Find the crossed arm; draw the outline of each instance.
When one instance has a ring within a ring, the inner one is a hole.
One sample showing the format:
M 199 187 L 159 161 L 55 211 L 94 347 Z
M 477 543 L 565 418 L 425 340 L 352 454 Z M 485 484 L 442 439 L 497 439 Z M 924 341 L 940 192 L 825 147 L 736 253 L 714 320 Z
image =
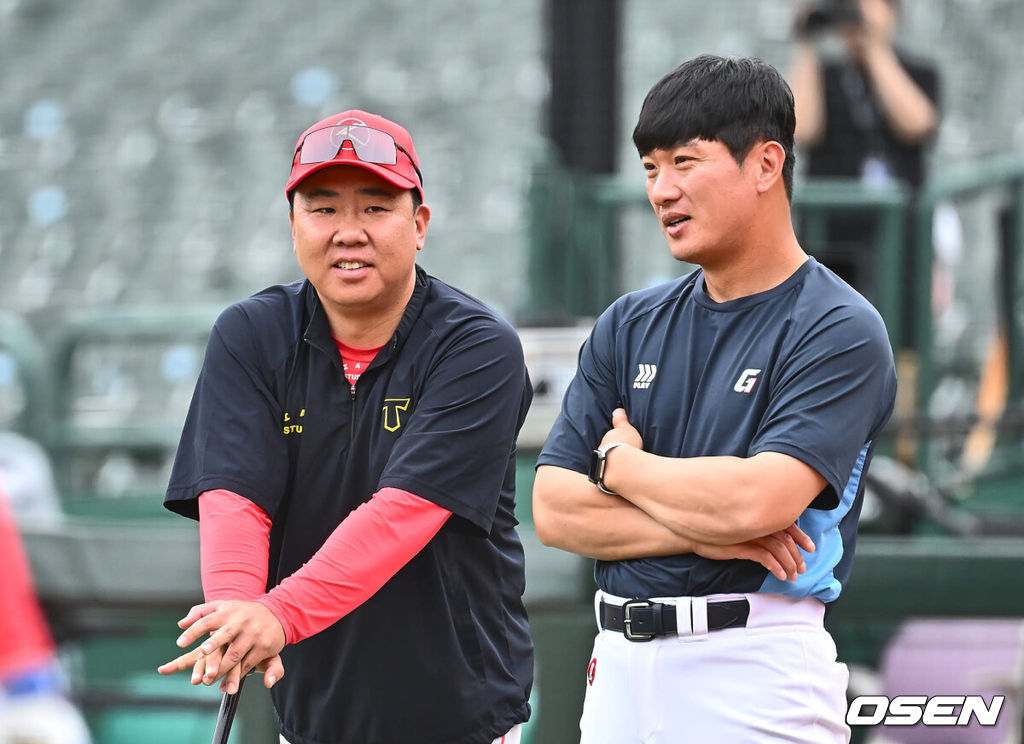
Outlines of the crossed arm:
M 791 456 L 765 452 L 750 458 L 725 457 L 665 458 L 642 451 L 642 439 L 621 408 L 612 416 L 613 428 L 607 432 L 600 443 L 622 442 L 626 444 L 608 452 L 604 484 L 619 495 L 607 495 L 591 484 L 585 475 L 553 466 L 538 467 L 533 496 L 534 521 L 539 537 L 545 544 L 603 560 L 613 560 L 690 553 L 717 560 L 744 559 L 759 562 L 781 580 L 792 580 L 806 568 L 800 550 L 814 551 L 813 542 L 794 524 L 797 518 L 825 485 L 824 479 L 810 467 Z

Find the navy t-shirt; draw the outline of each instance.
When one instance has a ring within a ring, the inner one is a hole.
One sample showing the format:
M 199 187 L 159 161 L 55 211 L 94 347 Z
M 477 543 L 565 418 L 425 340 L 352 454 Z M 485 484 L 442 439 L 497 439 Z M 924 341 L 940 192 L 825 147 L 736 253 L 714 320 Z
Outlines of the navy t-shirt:
M 426 547 L 365 603 L 327 629 L 281 651 L 287 673 L 271 691 L 283 735 L 293 744 L 391 744 L 402 741 L 444 744 L 491 741 L 528 717 L 533 670 L 532 645 L 524 606 L 525 566 L 514 514 L 516 438 L 533 395 L 516 331 L 485 305 L 417 269 L 415 290 L 396 332 L 353 386 L 349 386 L 319 298 L 307 281 L 271 288 L 228 308 L 216 322 L 178 450 L 164 505 L 173 511 L 196 518 L 198 495 L 210 489 L 228 489 L 257 503 L 272 518 L 270 586 L 302 567 L 348 514 L 384 486 L 404 489 L 452 511 L 454 515 Z
M 811 257 L 781 285 L 764 292 L 718 304 L 706 294 L 701 270 L 673 282 L 623 296 L 602 314 L 580 352 L 578 371 L 567 389 L 560 414 L 538 459 L 539 463 L 586 473 L 591 452 L 611 425 L 611 411 L 621 405 L 642 436 L 645 450 L 666 457 L 732 456 L 749 457 L 764 451 L 784 453 L 807 463 L 828 481 L 825 489 L 797 521 L 818 547 L 806 557 L 807 571 L 794 582 L 779 581 L 757 562 L 743 560 L 715 561 L 693 554 L 596 563 L 596 579 L 601 589 L 622 597 L 704 596 L 709 594 L 766 591 L 800 597 L 812 595 L 828 603 L 838 597 L 849 570 L 863 489 L 863 477 L 876 437 L 893 410 L 896 382 L 892 354 L 882 319 L 865 299 Z

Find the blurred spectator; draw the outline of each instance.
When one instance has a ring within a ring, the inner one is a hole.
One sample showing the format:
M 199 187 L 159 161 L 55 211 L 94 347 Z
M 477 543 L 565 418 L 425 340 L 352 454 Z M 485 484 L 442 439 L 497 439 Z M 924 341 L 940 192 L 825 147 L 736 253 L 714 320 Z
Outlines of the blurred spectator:
M 15 436 L 4 433 L 4 456 L 0 460 L 0 564 L 4 568 L 0 583 L 0 744 L 89 744 L 90 736 L 81 715 L 65 696 L 65 682 L 56 657 L 55 646 L 32 584 L 30 568 L 5 485 L 5 476 L 10 473 L 12 482 L 24 483 L 25 471 L 13 465 L 8 455 L 16 442 Z M 27 509 L 39 516 L 38 507 L 32 506 Z M 30 467 L 29 474 L 37 471 Z
M 3 482 L 3 492 L 9 509 L 18 524 L 51 525 L 59 521 L 63 516 L 50 458 L 46 450 L 34 440 L 12 431 L 0 431 L 0 478 Z
M 802 147 L 806 176 L 855 178 L 877 187 L 899 182 L 916 191 L 925 177 L 925 151 L 939 123 L 939 81 L 936 67 L 929 62 L 914 59 L 893 47 L 900 12 L 898 0 L 827 0 L 800 8 L 795 25 L 796 47 L 789 81 L 794 93 L 796 112 L 795 144 Z M 872 299 L 874 258 L 868 249 L 874 244 L 876 221 L 871 214 L 833 215 L 828 222 L 826 246 L 804 246 L 863 294 Z M 903 270 L 910 282 L 914 276 L 912 222 L 908 215 Z M 913 329 L 910 313 L 912 292 L 907 292 L 904 310 L 904 340 Z M 827 38 L 841 38 L 837 55 L 824 54 Z

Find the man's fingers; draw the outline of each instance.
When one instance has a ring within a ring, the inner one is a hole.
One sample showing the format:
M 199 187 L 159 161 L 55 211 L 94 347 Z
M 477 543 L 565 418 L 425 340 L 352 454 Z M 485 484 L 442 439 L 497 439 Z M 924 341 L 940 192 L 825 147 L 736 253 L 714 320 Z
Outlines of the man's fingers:
M 259 643 L 251 633 L 232 633 L 232 640 L 228 644 L 222 645 L 228 636 L 219 637 L 219 632 L 210 638 L 212 643 L 222 643 L 215 652 L 218 657 L 217 662 L 212 664 L 208 661 L 207 672 L 204 683 L 210 685 L 222 677 L 228 679 L 227 675 L 234 672 L 238 678 L 247 673 L 267 658 L 268 649 Z M 223 683 L 221 689 L 228 692 Z
M 279 680 L 284 676 L 284 667 L 280 655 L 276 655 L 260 663 L 257 668 L 262 668 L 264 675 L 264 685 L 269 689 Z
M 253 670 L 264 670 L 264 683 L 269 689 L 283 675 L 284 669 L 279 654 L 268 658 L 262 658 L 255 645 L 241 661 L 230 668 L 224 676 L 220 686 L 221 691 L 233 694 L 239 689 L 241 678 Z
M 762 547 L 754 547 L 750 559 L 759 563 L 767 569 L 777 578 L 782 581 L 787 580 L 787 573 L 782 565 L 770 551 Z
M 204 684 L 211 685 L 231 672 L 241 668 L 243 674 L 253 667 L 261 658 L 249 658 L 247 667 L 243 663 L 250 656 L 255 648 L 247 637 L 232 633 L 221 635 L 219 631 L 211 637 L 210 642 L 214 649 L 207 663 L 206 673 L 203 680 Z M 199 648 L 204 649 L 207 644 L 205 643 Z
M 791 579 L 795 579 L 797 573 L 802 573 L 807 569 L 803 555 L 791 534 L 785 531 L 781 531 L 771 536 L 776 539 L 792 561 L 791 571 L 787 563 L 787 571 L 790 573 Z
M 195 666 L 201 655 L 200 651 L 196 649 L 180 656 L 158 667 L 158 673 L 167 675 L 186 670 Z
M 800 557 L 799 551 L 796 556 L 790 551 L 790 543 L 785 540 L 781 540 L 776 537 L 772 539 L 772 554 L 782 567 L 785 572 L 785 581 L 796 581 L 803 561 Z
M 783 530 L 790 535 L 797 545 L 807 552 L 814 552 L 816 547 L 813 541 L 795 524 Z
M 229 647 L 239 634 L 239 630 L 231 625 L 226 624 L 215 629 L 209 637 L 200 646 L 204 653 L 211 654 L 217 649 L 222 647 Z M 221 650 L 227 655 L 227 648 Z
M 229 670 L 220 684 L 220 691 L 230 694 L 234 694 L 238 692 L 241 678 L 244 674 L 241 665 L 237 665 Z
M 222 601 L 195 606 L 181 622 L 186 627 L 177 640 L 182 646 L 199 641 L 199 647 L 161 668 L 166 673 L 192 667 L 193 684 L 201 683 L 210 686 L 220 681 L 222 691 L 232 693 L 239 688 L 241 677 L 264 660 L 274 658 L 285 643 L 284 631 L 279 622 L 268 609 L 254 602 Z M 277 679 L 284 673 L 279 658 L 269 674 Z
M 612 428 L 605 433 L 600 444 L 605 445 L 614 442 L 621 442 L 635 447 L 642 448 L 643 444 L 641 436 L 634 426 L 629 422 L 626 411 L 620 407 L 613 410 L 611 416 Z
M 193 617 L 191 611 L 190 614 L 183 619 L 179 625 L 189 620 L 189 623 L 177 639 L 176 644 L 180 647 L 187 647 L 209 633 L 218 629 L 216 617 L 211 613 L 200 616 Z M 204 652 L 209 654 L 209 650 Z
M 193 606 L 185 617 L 178 621 L 178 627 L 185 629 L 201 618 L 214 612 L 217 608 L 216 603 L 206 603 Z
M 205 656 L 200 653 L 200 655 L 193 667 L 191 678 L 191 684 L 196 685 L 200 684 L 205 673 L 205 669 L 206 665 L 205 660 Z
M 210 654 L 204 654 L 204 669 L 201 682 L 206 685 L 211 685 L 219 678 L 218 671 L 221 667 L 227 668 L 229 665 L 222 664 L 223 649 L 217 648 Z
M 782 568 L 784 573 L 783 580 L 795 580 L 801 560 L 798 551 L 796 557 L 790 549 L 791 541 L 781 539 L 775 535 L 769 535 L 759 541 L 762 547 L 769 551 Z
M 764 545 L 764 539 L 760 538 L 728 547 L 728 554 L 723 558 L 748 560 L 759 563 L 777 578 L 783 581 L 787 579 L 786 570 L 773 552 Z

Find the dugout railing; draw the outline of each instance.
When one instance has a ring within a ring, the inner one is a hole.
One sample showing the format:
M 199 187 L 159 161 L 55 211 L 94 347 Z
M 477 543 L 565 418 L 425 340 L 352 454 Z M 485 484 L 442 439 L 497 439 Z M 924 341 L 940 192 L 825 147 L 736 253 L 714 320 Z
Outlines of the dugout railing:
M 1007 377 L 1006 406 L 997 427 L 1018 446 L 1022 443 L 1024 404 L 1024 153 L 981 161 L 965 168 L 933 178 L 926 184 L 917 201 L 915 213 L 917 240 L 914 249 L 916 253 L 917 282 L 919 286 L 930 286 L 935 258 L 934 241 L 935 214 L 940 205 L 984 192 L 998 192 L 1003 200 L 1002 208 L 995 214 L 998 255 L 992 289 L 996 296 L 998 330 L 1005 336 Z M 929 294 L 920 293 L 915 298 L 916 335 L 923 343 L 917 370 L 917 412 L 927 414 L 939 377 L 933 345 L 933 320 Z M 933 470 L 929 436 L 920 436 L 919 467 L 927 473 Z

